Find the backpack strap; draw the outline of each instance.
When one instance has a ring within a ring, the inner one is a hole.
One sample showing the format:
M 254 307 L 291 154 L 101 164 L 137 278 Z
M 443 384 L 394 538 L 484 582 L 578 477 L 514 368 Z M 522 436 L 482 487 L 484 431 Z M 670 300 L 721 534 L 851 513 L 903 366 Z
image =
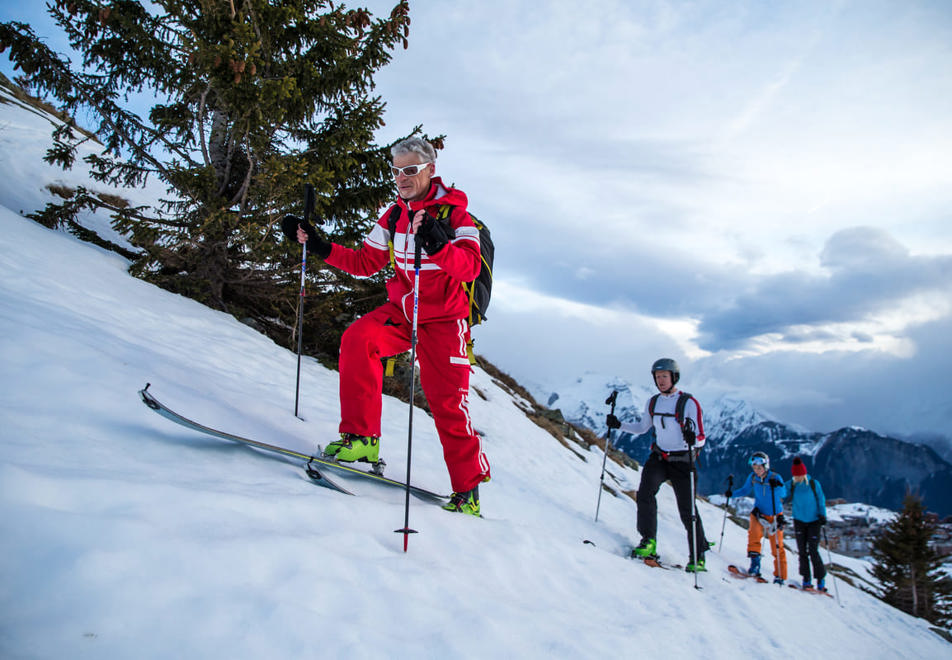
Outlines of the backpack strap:
M 388 232 L 389 236 L 388 241 L 388 246 L 390 265 L 396 273 L 394 246 L 396 227 L 401 214 L 400 204 L 395 204 L 387 217 Z M 394 374 L 394 369 L 396 361 L 396 356 L 391 356 L 386 359 L 384 377 L 392 377 Z
M 683 391 L 679 391 L 678 399 L 676 405 L 674 416 L 680 428 L 684 431 L 685 411 L 687 401 L 691 399 L 692 395 Z M 650 399 L 648 405 L 648 414 L 653 418 L 655 414 L 655 408 L 657 400 L 660 394 L 655 394 Z M 668 413 L 658 413 L 662 416 L 673 416 Z
M 820 507 L 818 496 L 816 490 L 816 485 L 814 479 L 808 476 L 808 481 L 811 487 L 815 500 L 818 511 Z
M 649 399 L 648 406 L 648 412 L 649 416 L 653 418 L 656 402 L 660 394 L 655 394 Z
M 684 428 L 685 416 L 684 414 L 687 401 L 693 396 L 687 392 L 679 391 L 679 397 L 676 403 L 676 407 L 675 416 L 676 420 L 681 427 L 683 432 Z
M 469 282 L 463 282 L 462 285 L 464 292 L 468 299 L 468 305 L 469 313 L 467 319 L 468 327 L 472 328 L 474 324 L 474 297 L 476 289 L 476 280 Z M 474 340 L 471 334 L 466 343 L 466 351 L 469 362 L 471 366 L 475 366 L 477 362 L 474 349 Z M 486 262 L 485 257 L 481 256 L 483 268 L 489 268 Z M 471 217 L 479 230 L 480 226 L 478 221 L 471 214 Z
M 388 215 L 387 221 L 389 234 L 388 247 L 391 267 L 396 270 L 395 262 L 394 245 L 396 226 L 399 220 L 401 213 L 401 209 L 399 204 L 395 204 L 393 208 Z
M 463 282 L 462 286 L 468 298 L 470 312 L 469 313 L 468 322 L 471 328 L 474 324 L 474 298 L 476 287 L 476 280 L 469 282 Z M 481 273 L 483 269 L 489 272 L 491 279 L 492 275 L 492 269 L 485 255 L 481 252 L 480 258 L 481 260 Z M 485 226 L 474 215 L 470 214 L 469 215 L 476 229 L 481 232 Z M 477 325 L 480 319 L 476 319 Z

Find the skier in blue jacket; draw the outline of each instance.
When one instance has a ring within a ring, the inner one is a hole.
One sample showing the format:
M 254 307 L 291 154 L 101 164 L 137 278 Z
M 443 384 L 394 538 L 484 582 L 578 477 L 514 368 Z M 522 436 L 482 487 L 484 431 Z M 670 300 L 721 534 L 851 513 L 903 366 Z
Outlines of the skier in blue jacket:
M 826 591 L 825 582 L 826 571 L 818 549 L 821 529 L 826 523 L 825 495 L 819 482 L 808 476 L 806 466 L 799 457 L 795 457 L 791 468 L 792 478 L 785 486 L 791 497 L 792 503 L 795 533 L 799 557 L 799 571 L 802 578 L 802 588 L 811 590 L 811 563 L 817 582 L 817 590 Z
M 752 454 L 748 462 L 753 471 L 737 491 L 727 490 L 725 494 L 728 499 L 734 497 L 753 496 L 755 505 L 750 515 L 750 523 L 748 531 L 748 556 L 751 561 L 748 573 L 752 575 L 761 575 L 761 550 L 763 536 L 768 536 L 774 561 L 774 583 L 783 584 L 787 578 L 787 566 L 785 550 L 783 542 L 783 515 L 782 500 L 786 493 L 782 478 L 776 473 L 769 470 L 769 457 L 763 452 L 758 451 Z

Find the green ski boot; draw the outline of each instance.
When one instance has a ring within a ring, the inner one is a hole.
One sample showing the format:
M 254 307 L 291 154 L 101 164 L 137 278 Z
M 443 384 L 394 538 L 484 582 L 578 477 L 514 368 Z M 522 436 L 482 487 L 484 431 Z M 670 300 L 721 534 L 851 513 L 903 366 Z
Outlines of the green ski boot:
M 685 572 L 694 572 L 692 573 L 706 572 L 707 570 L 705 566 L 705 559 L 701 558 L 701 559 L 695 562 L 693 561 L 688 563 L 685 568 Z
M 631 557 L 635 558 L 646 559 L 650 558 L 655 559 L 659 558 L 656 552 L 656 540 L 643 538 L 637 547 L 634 548 L 631 553 Z
M 463 513 L 479 517 L 480 515 L 480 506 L 478 490 L 478 486 L 469 491 L 458 493 L 454 492 L 451 497 L 449 502 L 441 508 L 450 511 Z
M 379 438 L 371 436 L 364 436 L 348 433 L 341 433 L 341 439 L 329 444 L 323 451 L 324 456 L 343 462 L 365 462 L 375 464 L 379 462 Z

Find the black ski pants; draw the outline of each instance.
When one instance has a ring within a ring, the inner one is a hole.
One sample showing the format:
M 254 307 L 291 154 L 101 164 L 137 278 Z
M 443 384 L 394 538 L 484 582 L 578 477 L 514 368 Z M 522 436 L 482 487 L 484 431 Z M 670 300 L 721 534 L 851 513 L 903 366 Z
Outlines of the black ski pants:
M 821 526 L 820 521 L 806 522 L 794 519 L 794 528 L 799 558 L 799 572 L 805 582 L 811 582 L 811 563 L 816 580 L 823 579 L 827 573 L 819 552 L 819 545 Z
M 703 528 L 699 514 L 696 519 L 698 546 L 694 545 L 694 531 L 692 523 L 691 465 L 686 461 L 678 461 L 664 460 L 657 452 L 653 452 L 642 468 L 640 484 L 637 494 L 637 530 L 643 539 L 655 539 L 657 534 L 657 493 L 664 481 L 670 481 L 674 491 L 680 516 L 688 535 L 689 556 L 692 561 L 699 555 L 693 549 L 699 547 L 701 558 L 709 546 Z

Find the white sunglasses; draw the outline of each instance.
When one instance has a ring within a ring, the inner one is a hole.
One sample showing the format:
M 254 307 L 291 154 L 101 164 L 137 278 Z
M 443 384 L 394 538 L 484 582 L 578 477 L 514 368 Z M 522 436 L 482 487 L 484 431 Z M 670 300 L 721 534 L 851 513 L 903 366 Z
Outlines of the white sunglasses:
M 394 178 L 400 174 L 408 177 L 417 175 L 421 170 L 423 168 L 432 162 L 428 162 L 426 163 L 416 164 L 403 167 L 398 167 L 392 164 L 390 168 Z

